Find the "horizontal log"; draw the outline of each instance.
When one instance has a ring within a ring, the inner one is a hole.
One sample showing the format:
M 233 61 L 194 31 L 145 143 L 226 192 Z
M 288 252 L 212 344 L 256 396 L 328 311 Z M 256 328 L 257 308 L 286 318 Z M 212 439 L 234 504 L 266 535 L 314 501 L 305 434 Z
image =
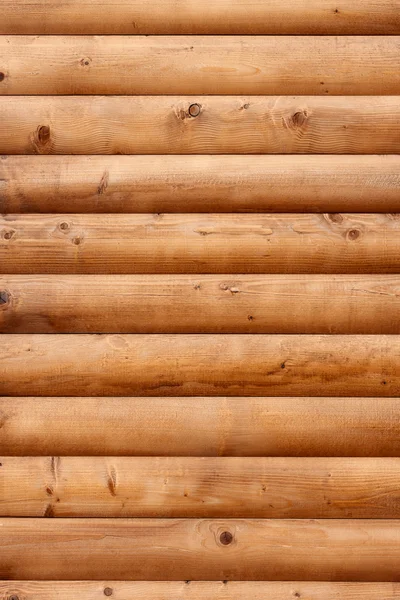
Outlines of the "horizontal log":
M 66 519 L 2 518 L 0 522 L 0 573 L 2 579 L 72 580 L 81 579 L 179 580 L 205 579 L 214 580 L 270 580 L 399 581 L 400 538 L 400 520 L 275 520 L 227 520 L 143 519 Z
M 277 333 L 400 334 L 400 277 L 393 275 L 247 275 L 231 276 L 201 275 L 196 277 L 185 275 L 106 275 L 0 275 L 0 333 Z
M 341 0 L 338 8 L 330 0 L 291 0 L 283 4 L 277 0 L 271 0 L 267 3 L 258 3 L 253 0 L 239 1 L 216 0 L 211 7 L 189 0 L 179 3 L 168 0 L 141 1 L 135 0 L 120 0 L 117 4 L 110 0 L 87 0 L 84 4 L 74 0 L 43 0 L 33 3 L 29 0 L 2 0 L 2 16 L 0 27 L 0 34 L 190 34 L 334 34 L 400 34 L 400 22 L 398 6 L 394 0 L 380 0 L 379 4 L 374 0 Z
M 1 475 L 3 492 L 0 498 L 0 517 L 152 517 L 175 518 L 179 517 L 232 518 L 398 518 L 398 495 L 400 483 L 400 458 L 219 458 L 77 457 L 35 457 L 29 458 L 1 457 Z
M 400 37 L 394 36 L 248 36 L 137 36 L 0 36 L 0 51 L 3 76 L 0 82 L 0 94 L 165 94 L 280 94 L 383 95 L 400 93 L 400 70 L 396 68 L 400 51 Z
M 371 336 L 235 335 L 188 335 L 180 334 L 158 335 L 109 335 L 3 334 L 0 357 L 0 395 L 75 396 L 123 396 L 132 395 L 155 396 L 199 396 L 203 395 L 230 396 L 314 396 L 323 394 L 327 396 L 379 396 L 395 397 L 400 395 L 400 336 Z
M 0 213 L 84 213 L 245 212 L 366 212 L 395 213 L 400 210 L 400 156 L 392 155 L 359 156 L 311 155 L 277 156 L 273 155 L 181 156 L 55 156 L 3 156 L 0 160 Z
M 311 600 L 368 600 L 398 600 L 400 589 L 400 583 L 346 582 L 322 582 L 234 581 L 188 581 L 157 582 L 139 581 L 134 582 L 124 581 L 6 581 L 0 581 L 0 592 L 4 598 L 15 597 L 29 598 L 29 600 L 74 600 L 78 595 L 81 600 L 103 600 L 105 595 L 109 594 L 118 599 L 131 600 L 174 600 L 179 597 L 191 600 L 291 600 L 295 597 L 302 597 Z
M 0 120 L 8 126 L 0 128 L 0 154 L 298 154 L 400 154 L 400 104 L 398 96 L 356 96 L 338 97 L 320 96 L 247 96 L 179 96 L 64 97 L 0 96 Z M 103 189 L 107 179 L 107 175 L 100 185 Z
M 70 455 L 131 456 L 297 456 L 400 457 L 400 400 L 396 398 L 236 398 L 223 397 L 175 398 L 102 398 L 0 397 L 0 454 L 6 456 L 66 456 Z
M 352 214 L 331 213 L 323 215 L 311 214 L 250 214 L 204 214 L 89 215 L 81 214 L 71 215 L 11 214 L 0 217 L 0 272 L 10 274 L 200 274 L 331 273 L 335 274 L 354 273 L 382 274 L 399 273 L 398 259 L 400 250 L 400 220 L 398 214 Z M 235 293 L 234 286 L 227 280 L 225 292 Z

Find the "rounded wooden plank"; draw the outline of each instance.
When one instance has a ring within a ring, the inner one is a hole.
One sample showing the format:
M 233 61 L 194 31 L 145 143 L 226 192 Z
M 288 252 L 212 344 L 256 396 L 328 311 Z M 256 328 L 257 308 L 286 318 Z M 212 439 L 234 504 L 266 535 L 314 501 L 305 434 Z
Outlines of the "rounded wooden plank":
M 152 334 L 112 335 L 2 334 L 0 370 L 0 395 L 77 396 L 127 396 L 132 395 L 155 396 L 267 396 L 314 396 L 323 394 L 327 396 L 378 396 L 396 397 L 400 395 L 400 336 L 390 335 L 375 336 L 269 335 Z
M 376 212 L 397 213 L 400 209 L 400 156 L 393 155 L 371 156 L 309 155 L 279 156 L 247 155 L 214 156 L 200 155 L 183 157 L 170 155 L 152 156 L 40 156 L 0 156 L 0 213 L 93 213 L 236 212 Z
M 103 517 L 224 518 L 397 518 L 399 513 L 397 504 L 400 482 L 400 458 L 219 458 L 77 457 L 34 457 L 30 458 L 0 457 L 2 483 L 4 491 L 0 498 L 0 517 Z
M 3 597 L 24 598 L 31 600 L 75 600 L 78 595 L 81 600 L 104 600 L 104 596 L 111 596 L 116 600 L 173 600 L 180 598 L 191 600 L 292 600 L 303 596 L 309 600 L 367 600 L 398 600 L 400 593 L 400 583 L 342 582 L 314 582 L 234 581 L 217 581 L 213 582 L 203 581 L 138 581 L 134 582 L 124 581 L 102 581 L 0 581 L 0 592 Z
M 92 96 L 45 97 L 35 96 L 0 96 L 0 120 L 8 126 L 0 128 L 0 154 L 311 154 L 400 154 L 400 104 L 398 96 L 356 96 L 338 97 L 320 96 L 192 96 L 188 97 L 164 96 Z
M 180 398 L 148 397 L 100 398 L 0 397 L 0 454 L 10 456 L 66 456 L 70 455 L 135 456 L 341 456 L 400 457 L 400 400 L 396 398 L 239 398 L 220 397 Z
M 177 275 L 0 275 L 0 333 L 271 333 L 400 334 L 400 277 L 393 275 L 202 275 L 195 276 Z
M 151 214 L 69 215 L 11 214 L 0 217 L 0 273 L 15 274 L 224 274 L 239 274 L 364 273 L 389 274 L 399 272 L 400 232 L 400 219 L 398 214 L 353 214 L 329 213 L 325 214 L 253 214 L 249 215 L 227 214 Z M 229 277 L 223 284 L 225 292 L 236 293 L 235 278 Z
M 270 94 L 391 95 L 400 93 L 400 71 L 397 67 L 400 53 L 400 37 L 396 36 L 193 36 L 46 36 L 0 36 L 1 67 L 3 75 L 0 79 L 0 94 L 36 94 L 40 95 L 77 94 Z
M 400 553 L 400 520 L 333 519 L 323 520 L 259 520 L 209 519 L 205 520 L 153 519 L 62 519 L 2 518 L 0 522 L 0 572 L 2 579 L 73 580 L 79 579 L 182 580 L 202 579 L 217 580 L 277 580 L 398 581 Z
M 135 0 L 119 0 L 117 4 L 111 0 L 87 0 L 84 4 L 74 0 L 42 0 L 33 4 L 28 0 L 2 0 L 2 19 L 0 25 L 0 33 L 5 34 L 186 34 L 329 34 L 337 35 L 346 34 L 400 34 L 400 23 L 398 3 L 394 0 L 342 0 L 337 6 L 329 0 L 290 0 L 284 4 L 278 0 L 271 0 L 267 3 L 258 3 L 253 0 L 217 0 L 210 6 L 190 0 L 179 2 L 168 0 L 139 1 Z

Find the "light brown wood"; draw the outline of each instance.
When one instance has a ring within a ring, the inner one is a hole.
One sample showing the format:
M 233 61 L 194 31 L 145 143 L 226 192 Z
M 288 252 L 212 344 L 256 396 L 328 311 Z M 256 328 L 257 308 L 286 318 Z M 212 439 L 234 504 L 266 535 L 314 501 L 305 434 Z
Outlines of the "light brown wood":
M 400 153 L 400 96 L 356 96 L 338 97 L 320 96 L 191 96 L 87 97 L 71 96 L 67 97 L 7 96 L 0 97 L 0 121 L 6 125 L 0 129 L 0 154 L 225 154 L 298 154 L 393 154 Z
M 317 582 L 229 581 L 225 580 L 212 582 L 204 581 L 149 582 L 145 581 L 130 582 L 126 581 L 83 581 L 0 581 L 0 592 L 4 598 L 17 596 L 31 600 L 75 600 L 78 595 L 81 600 L 104 600 L 104 596 L 110 593 L 115 600 L 174 600 L 182 598 L 189 600 L 261 600 L 292 600 L 299 597 L 307 598 L 307 600 L 353 600 L 398 600 L 400 593 L 400 583 L 342 582 Z
M 400 457 L 400 400 L 396 398 L 237 398 L 222 397 L 178 398 L 116 398 L 81 398 L 1 397 L 0 402 L 0 454 L 24 456 L 103 455 L 180 456 L 341 456 Z
M 395 213 L 400 211 L 400 156 L 392 155 L 357 156 L 323 155 L 265 156 L 261 155 L 197 156 L 58 156 L 5 156 L 0 159 L 0 213 L 36 212 L 41 213 L 92 213 L 235 212 L 380 212 Z
M 400 520 L 258 520 L 210 519 L 206 520 L 152 519 L 60 519 L 2 518 L 0 522 L 0 572 L 2 579 L 51 579 L 74 580 L 78 579 L 181 580 L 203 579 L 216 580 L 315 580 L 354 581 L 399 581 Z
M 284 518 L 397 518 L 400 483 L 400 458 L 194 458 L 63 457 L 1 457 L 0 479 L 2 492 L 0 496 L 0 515 L 8 517 L 125 517 Z
M 17 274 L 146 274 L 179 273 L 183 274 L 310 273 L 399 273 L 400 231 L 400 214 L 330 214 L 293 214 L 265 215 L 212 214 L 90 215 L 57 215 L 11 214 L 0 217 L 0 273 Z M 232 293 L 236 293 L 232 284 L 230 277 L 226 284 Z
M 0 333 L 323 333 L 346 334 L 400 334 L 400 276 L 382 275 L 201 275 L 197 276 L 173 275 L 0 275 Z
M 219 94 L 278 94 L 385 95 L 400 93 L 400 70 L 397 65 L 400 54 L 400 37 L 394 36 L 214 36 L 70 36 L 0 36 L 1 68 L 4 76 L 0 82 L 0 94 Z
M 291 0 L 283 4 L 278 0 L 270 0 L 266 3 L 258 3 L 253 0 L 218 0 L 208 5 L 189 0 L 179 2 L 168 0 L 141 1 L 135 0 L 119 0 L 117 4 L 111 0 L 87 0 L 83 3 L 73 0 L 42 0 L 33 3 L 29 0 L 2 0 L 2 18 L 0 24 L 0 34 L 181 34 L 185 33 L 202 34 L 335 34 L 400 34 L 400 20 L 397 0 L 343 0 L 337 5 L 330 0 Z
M 290 0 L 284 8 L 272 0 L 252 9 L 249 0 L 217 0 L 208 8 L 156 0 L 154 6 L 135 7 L 136 0 L 89 0 L 81 10 L 73 0 L 22 0 L 9 21 L 9 0 L 0 2 L 0 125 L 0 600 L 78 599 L 163 600 L 243 599 L 251 594 L 255 600 L 392 600 L 400 595 L 400 327 L 399 323 L 400 173 L 400 0 L 364 0 L 327 6 L 328 0 Z M 40 23 L 45 33 L 13 35 L 19 17 L 28 30 Z M 119 35 L 81 30 L 99 26 Z M 54 35 L 60 25 L 72 30 Z
M 395 335 L 381 336 L 233 335 L 184 334 L 150 335 L 108 335 L 2 334 L 0 359 L 0 395 L 72 396 L 77 395 L 106 396 L 110 395 L 177 396 L 215 395 L 220 396 L 298 396 L 316 395 L 349 396 L 379 396 L 395 397 L 400 395 L 400 337 Z

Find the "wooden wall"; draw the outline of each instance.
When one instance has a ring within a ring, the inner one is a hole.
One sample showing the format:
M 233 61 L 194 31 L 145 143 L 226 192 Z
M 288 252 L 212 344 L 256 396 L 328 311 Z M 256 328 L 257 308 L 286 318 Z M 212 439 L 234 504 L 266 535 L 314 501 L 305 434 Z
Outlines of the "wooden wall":
M 0 600 L 347 600 L 400 600 L 400 0 L 218 0 L 203 4 L 190 0 L 0 0 Z

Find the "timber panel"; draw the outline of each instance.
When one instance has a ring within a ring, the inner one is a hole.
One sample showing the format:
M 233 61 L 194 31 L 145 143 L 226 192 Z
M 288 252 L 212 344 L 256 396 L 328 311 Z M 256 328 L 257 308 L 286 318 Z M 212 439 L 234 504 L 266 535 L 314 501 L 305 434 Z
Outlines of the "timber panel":
M 276 94 L 387 95 L 400 94 L 400 71 L 396 65 L 400 52 L 400 37 L 394 36 L 314 36 L 310 37 L 292 36 L 112 36 L 108 37 L 56 36 L 0 36 L 0 52 L 5 76 L 0 83 L 0 94 L 212 94 Z
M 200 96 L 191 96 L 4 96 L 0 97 L 0 119 L 8 125 L 0 130 L 0 154 L 243 154 L 395 154 L 400 152 L 400 96 Z
M 293 0 L 283 3 L 279 0 L 271 0 L 267 3 L 258 3 L 253 0 L 216 0 L 211 6 L 188 0 L 179 3 L 168 0 L 139 1 L 135 0 L 120 0 L 117 4 L 110 0 L 88 0 L 83 4 L 77 0 L 44 0 L 33 4 L 28 0 L 3 0 L 0 34 L 181 34 L 185 33 L 202 34 L 334 34 L 381 34 L 388 35 L 400 33 L 400 21 L 397 1 L 390 0 L 341 0 L 340 8 L 329 0 Z
M 0 515 L 8 517 L 120 517 L 175 518 L 179 517 L 222 518 L 228 516 L 238 518 L 378 518 L 389 519 L 397 517 L 398 482 L 400 477 L 400 458 L 273 458 L 149 457 L 37 457 L 27 458 L 1 457 L 3 482 L 8 496 L 0 499 Z
M 72 581 L 64 582 L 24 581 L 0 582 L 0 590 L 5 595 L 23 594 L 33 600 L 53 600 L 61 598 L 68 600 L 75 598 L 77 594 L 84 600 L 102 600 L 107 593 L 119 599 L 159 600 L 160 596 L 168 600 L 174 600 L 177 596 L 195 600 L 219 599 L 224 600 L 247 600 L 252 597 L 256 600 L 290 600 L 298 594 L 311 600 L 324 600 L 327 596 L 334 600 L 396 600 L 400 591 L 399 583 L 339 582 L 309 582 L 299 581 L 295 582 L 235 581 L 217 581 L 213 582 L 199 581 L 160 582 L 128 581 Z
M 7 213 L 183 213 L 303 212 L 312 213 L 361 212 L 384 213 L 395 213 L 399 210 L 400 155 L 356 155 L 352 156 L 326 155 L 233 155 L 229 156 L 201 155 L 180 157 L 167 155 L 139 156 L 63 156 L 42 155 L 38 156 L 0 156 L 0 213 Z
M 187 519 L 80 519 L 2 518 L 0 522 L 0 548 L 6 548 L 0 569 L 1 578 L 49 580 L 102 579 L 153 580 L 182 580 L 186 578 L 206 580 L 267 580 L 398 581 L 398 574 L 400 526 L 398 520 L 372 519 L 283 520 Z
M 105 274 L 204 273 L 233 274 L 246 273 L 399 273 L 400 221 L 397 214 L 290 214 L 272 215 L 202 214 L 156 214 L 147 215 L 85 215 L 17 215 L 10 214 L 0 218 L 0 272 L 26 274 Z M 221 283 L 231 288 L 235 287 L 230 281 Z
M 3 359 L 0 364 L 0 395 L 79 396 L 127 396 L 131 395 L 156 396 L 200 396 L 204 395 L 231 396 L 318 396 L 323 385 L 324 395 L 341 396 L 375 396 L 400 397 L 400 337 L 395 335 L 359 336 L 300 335 L 166 334 L 106 334 L 100 335 L 2 334 Z
M 91 275 L 0 275 L 0 332 L 5 333 L 239 333 L 400 334 L 400 277 L 395 275 L 281 275 L 198 275 L 115 275 L 111 276 Z
M 398 398 L 380 397 L 363 398 L 275 397 L 168 397 L 126 397 L 0 397 L 2 434 L 0 438 L 0 454 L 7 456 L 197 456 L 253 456 L 363 457 L 400 457 L 400 402 Z
M 217 0 L 211 4 L 165 0 L 86 0 L 1 0 L 0 33 L 0 596 L 2 600 L 131 600 L 294 600 L 392 600 L 400 598 L 400 324 L 399 216 L 400 186 L 400 0 L 291 0 L 287 1 Z

